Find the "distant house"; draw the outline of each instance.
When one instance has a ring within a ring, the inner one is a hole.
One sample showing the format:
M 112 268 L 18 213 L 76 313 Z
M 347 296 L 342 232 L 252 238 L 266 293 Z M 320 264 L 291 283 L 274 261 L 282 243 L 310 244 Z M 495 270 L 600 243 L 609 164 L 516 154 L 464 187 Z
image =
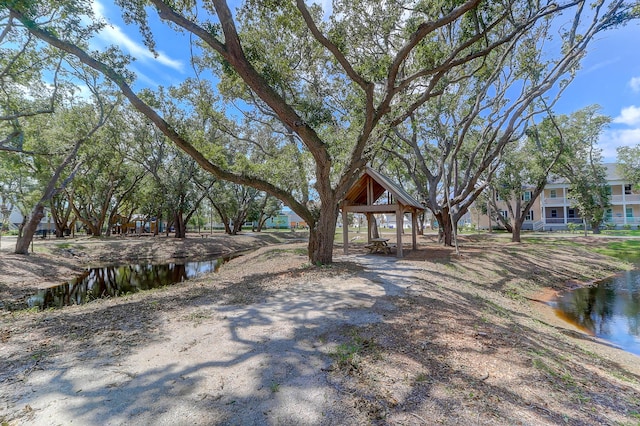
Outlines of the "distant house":
M 382 214 L 378 215 L 379 227 L 384 228 L 393 229 L 397 228 L 396 218 L 396 214 L 390 214 Z M 411 217 L 403 216 L 403 229 L 410 229 L 412 225 Z
M 281 214 L 274 217 L 271 217 L 266 220 L 264 227 L 268 229 L 289 229 L 290 225 L 289 226 L 290 220 L 288 214 Z
M 492 228 L 503 228 L 497 217 L 499 215 L 508 221 L 510 220 L 506 201 L 501 199 L 496 194 L 496 203 L 498 207 L 498 211 L 491 211 L 491 221 L 488 214 L 479 214 L 479 210 L 489 210 L 490 208 L 475 204 L 473 209 L 476 213 L 469 213 L 466 215 L 468 219 L 468 223 L 472 223 L 478 229 L 489 229 L 490 223 Z M 522 227 L 523 230 L 540 230 L 544 229 L 545 222 L 542 220 L 541 197 L 538 197 L 534 202 L 531 209 L 525 215 L 525 220 Z M 532 195 L 532 191 L 524 191 L 521 198 L 521 201 L 523 205 L 529 201 Z M 515 201 L 510 201 L 511 205 L 515 210 Z
M 156 218 L 149 219 L 147 216 L 139 214 L 134 214 L 130 219 L 117 213 L 112 220 L 111 225 L 111 234 L 131 234 L 156 233 L 156 227 L 158 226 L 158 222 Z M 157 232 L 163 232 L 166 228 L 166 224 L 160 223 L 160 227 Z
M 282 213 L 287 216 L 288 220 L 289 226 L 292 229 L 298 229 L 307 228 L 308 224 L 298 215 L 295 212 L 291 211 L 286 211 Z
M 582 224 L 583 220 L 578 210 L 573 204 L 569 191 L 570 183 L 563 179 L 552 182 L 546 185 L 543 191 L 527 214 L 523 229 L 547 231 L 567 229 L 570 223 Z M 640 225 L 640 193 L 634 191 L 632 184 L 624 180 L 617 171 L 617 163 L 606 163 L 606 178 L 611 195 L 610 200 L 611 205 L 605 212 L 604 224 L 619 228 L 626 226 L 636 227 Z M 489 225 L 489 219 L 486 215 L 471 215 L 479 229 L 487 229 Z M 502 214 L 506 219 L 508 214 L 505 200 L 497 199 L 497 203 L 501 210 L 492 214 L 492 218 L 497 214 Z M 523 194 L 523 201 L 527 201 L 532 193 L 528 191 Z M 496 226 L 496 219 L 492 219 L 492 225 Z
M 617 171 L 617 163 L 606 163 L 606 178 L 610 192 L 610 206 L 605 212 L 604 222 L 616 227 L 621 227 L 625 225 L 636 226 L 640 224 L 640 193 L 634 192 L 632 184 L 624 180 Z M 566 228 L 567 223 L 583 223 L 579 213 L 572 205 L 572 201 L 568 191 L 569 183 L 565 181 L 559 181 L 546 186 L 541 196 L 540 204 L 541 210 L 541 218 L 546 229 L 551 229 L 555 227 Z
M 8 226 L 10 230 L 15 230 L 19 228 L 23 221 L 23 216 L 15 206 L 11 211 L 9 215 L 8 222 Z M 55 230 L 55 225 L 52 220 L 49 212 L 45 207 L 45 214 L 38 225 L 37 232 L 42 232 L 45 230 L 51 231 Z

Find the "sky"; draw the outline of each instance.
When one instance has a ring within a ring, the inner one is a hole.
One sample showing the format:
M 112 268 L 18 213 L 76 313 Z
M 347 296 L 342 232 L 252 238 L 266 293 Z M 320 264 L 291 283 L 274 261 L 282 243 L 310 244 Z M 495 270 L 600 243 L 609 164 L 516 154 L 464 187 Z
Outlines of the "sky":
M 616 148 L 620 146 L 634 146 L 640 144 L 640 23 L 633 24 L 601 34 L 592 44 L 575 79 L 566 90 L 555 108 L 556 113 L 567 114 L 596 103 L 601 106 L 601 113 L 612 117 L 612 123 L 601 136 L 599 143 L 605 162 L 616 162 Z M 192 74 L 188 50 L 184 47 L 189 45 L 189 36 L 171 30 L 159 21 L 153 11 L 150 15 L 152 19 L 152 28 L 163 28 L 167 31 L 154 31 L 159 56 L 155 57 L 143 44 L 137 28 L 123 24 L 119 9 L 113 5 L 112 0 L 94 0 L 94 12 L 111 23 L 92 41 L 93 47 L 99 48 L 112 44 L 120 46 L 123 51 L 137 58 L 131 68 L 138 76 L 134 88 L 165 86 L 179 83 Z M 326 11 L 331 0 L 322 0 Z

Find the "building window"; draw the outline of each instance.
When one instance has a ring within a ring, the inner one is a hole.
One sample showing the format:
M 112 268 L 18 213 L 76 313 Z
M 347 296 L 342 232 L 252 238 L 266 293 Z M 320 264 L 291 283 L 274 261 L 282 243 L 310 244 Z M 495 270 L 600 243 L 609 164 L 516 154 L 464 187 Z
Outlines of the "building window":
M 633 218 L 633 208 L 631 207 L 626 207 L 626 218 Z
M 521 197 L 522 201 L 529 202 L 531 198 L 531 191 L 525 191 L 522 195 Z
M 568 209 L 567 212 L 567 217 L 569 218 L 573 218 L 577 217 L 575 215 L 575 209 Z
M 529 210 L 525 217 L 525 220 L 529 221 L 533 221 L 534 219 L 534 215 L 533 210 Z
M 508 211 L 506 210 L 502 210 L 501 212 L 500 210 L 500 214 L 504 219 L 508 219 Z
M 558 209 L 551 209 L 551 218 L 556 218 L 558 217 L 557 210 Z
M 624 187 L 624 191 L 625 195 L 631 195 L 632 193 L 632 191 L 631 184 L 625 184 Z
M 612 220 L 613 216 L 613 214 L 612 209 L 607 209 L 605 213 L 605 220 L 610 221 Z
M 550 198 L 557 198 L 557 190 L 555 189 L 551 189 L 550 192 Z

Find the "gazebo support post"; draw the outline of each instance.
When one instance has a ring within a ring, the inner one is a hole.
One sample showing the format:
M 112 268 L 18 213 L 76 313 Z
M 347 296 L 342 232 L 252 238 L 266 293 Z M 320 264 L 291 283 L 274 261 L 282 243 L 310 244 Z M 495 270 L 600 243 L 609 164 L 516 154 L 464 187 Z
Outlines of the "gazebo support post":
M 402 258 L 403 256 L 402 242 L 403 220 L 404 219 L 403 214 L 403 206 L 398 204 L 396 211 L 396 227 L 397 239 L 396 237 L 397 243 L 397 258 Z
M 411 213 L 412 221 L 412 248 L 413 250 L 417 250 L 417 212 L 414 208 Z
M 348 255 L 348 224 L 346 203 L 343 203 L 342 210 L 342 215 L 343 237 L 343 251 L 345 255 Z

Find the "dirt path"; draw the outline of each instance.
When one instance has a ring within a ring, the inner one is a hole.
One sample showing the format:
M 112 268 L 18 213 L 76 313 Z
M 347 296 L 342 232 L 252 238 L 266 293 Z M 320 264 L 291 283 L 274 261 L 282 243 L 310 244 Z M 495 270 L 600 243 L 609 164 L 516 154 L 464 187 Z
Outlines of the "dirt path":
M 420 249 L 400 261 L 386 255 L 369 255 L 357 247 L 349 257 L 336 252 L 334 266 L 321 268 L 308 266 L 303 243 L 269 246 L 226 264 L 220 272 L 182 285 L 53 311 L 2 313 L 0 325 L 0 420 L 12 424 L 107 424 L 243 424 L 399 424 L 636 424 L 640 411 L 640 368 L 637 358 L 563 325 L 545 305 L 526 299 L 547 287 L 558 287 L 568 280 L 604 277 L 623 265 L 581 248 L 552 241 L 535 245 L 514 245 L 483 239 L 464 241 L 462 258 L 422 237 Z M 103 250 L 93 247 L 91 257 Z M 163 256 L 175 249 L 161 249 Z M 10 279 L 2 272 L 0 282 Z

